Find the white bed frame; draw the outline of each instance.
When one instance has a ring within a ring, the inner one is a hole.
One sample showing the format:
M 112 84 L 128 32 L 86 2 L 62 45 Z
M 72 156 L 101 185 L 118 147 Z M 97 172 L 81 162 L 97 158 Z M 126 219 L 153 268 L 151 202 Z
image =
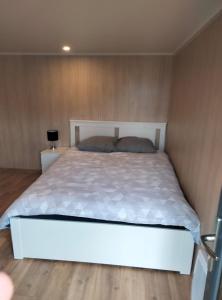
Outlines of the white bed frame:
M 174 229 L 167 227 L 149 226 L 78 221 L 69 221 L 29 218 L 13 217 L 11 220 L 11 231 L 14 254 L 15 259 L 32 258 L 61 260 L 126 266 L 176 271 L 182 274 L 190 274 L 192 262 L 194 246 L 194 242 L 191 234 L 188 230 L 182 229 Z M 150 138 L 160 150 L 164 152 L 166 123 L 160 123 L 111 122 L 95 121 L 82 121 L 70 120 L 70 142 L 71 146 L 76 145 L 80 140 L 93 135 L 127 136 L 131 135 Z

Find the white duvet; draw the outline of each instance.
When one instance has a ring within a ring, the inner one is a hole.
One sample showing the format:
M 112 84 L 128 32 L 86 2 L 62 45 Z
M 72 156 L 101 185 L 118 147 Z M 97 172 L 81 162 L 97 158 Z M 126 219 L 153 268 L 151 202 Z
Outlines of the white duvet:
M 182 226 L 191 231 L 195 241 L 199 241 L 199 221 L 197 216 L 193 210 L 184 198 L 172 167 L 166 154 L 162 153 L 150 154 L 118 153 L 101 153 L 83 152 L 70 149 L 63 155 L 12 204 L 0 219 L 0 228 L 6 227 L 10 222 L 10 218 L 14 216 L 21 216 L 50 214 L 54 214 L 81 217 L 140 224 L 154 224 L 178 226 Z

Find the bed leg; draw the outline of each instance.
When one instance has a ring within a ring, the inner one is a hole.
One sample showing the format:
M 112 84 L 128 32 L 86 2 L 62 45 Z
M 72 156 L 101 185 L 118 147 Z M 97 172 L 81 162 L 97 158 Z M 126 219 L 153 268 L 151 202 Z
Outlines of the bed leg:
M 191 265 L 188 265 L 188 266 L 184 268 L 184 267 L 179 270 L 179 273 L 182 275 L 191 275 Z
M 20 220 L 19 218 L 13 217 L 10 221 L 11 232 L 12 242 L 14 257 L 16 259 L 21 259 L 25 258 L 23 256 L 22 237 L 22 230 Z

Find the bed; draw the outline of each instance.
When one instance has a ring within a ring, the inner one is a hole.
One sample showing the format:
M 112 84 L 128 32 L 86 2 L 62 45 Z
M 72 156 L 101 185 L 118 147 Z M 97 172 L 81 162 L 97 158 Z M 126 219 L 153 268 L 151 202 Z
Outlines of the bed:
M 185 200 L 167 156 L 164 151 L 166 123 L 154 123 L 79 121 L 71 120 L 70 125 L 70 148 L 30 187 L 19 197 L 5 213 L 0 220 L 0 227 L 5 228 L 10 223 L 14 255 L 16 259 L 29 258 L 52 259 L 148 268 L 175 271 L 185 274 L 190 274 L 194 245 L 199 240 L 199 221 L 195 213 Z M 150 138 L 160 150 L 155 154 L 121 153 L 97 153 L 78 151 L 74 146 L 81 140 L 94 135 L 124 136 L 131 135 Z

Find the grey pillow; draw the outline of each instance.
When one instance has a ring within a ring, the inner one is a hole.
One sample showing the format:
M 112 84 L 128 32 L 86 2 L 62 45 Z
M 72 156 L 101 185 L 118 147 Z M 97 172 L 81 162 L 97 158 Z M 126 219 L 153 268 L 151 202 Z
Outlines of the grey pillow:
M 128 136 L 130 137 L 124 137 L 118 140 L 115 151 L 119 152 L 123 152 L 142 153 L 155 153 L 156 151 L 156 149 L 153 143 L 150 139 L 136 137 L 132 137 Z
M 95 136 L 88 138 L 80 142 L 77 147 L 78 147 L 78 149 L 83 151 L 102 152 L 107 152 L 107 153 L 115 151 L 115 143 L 117 142 L 117 138 L 116 137 L 102 136 Z

